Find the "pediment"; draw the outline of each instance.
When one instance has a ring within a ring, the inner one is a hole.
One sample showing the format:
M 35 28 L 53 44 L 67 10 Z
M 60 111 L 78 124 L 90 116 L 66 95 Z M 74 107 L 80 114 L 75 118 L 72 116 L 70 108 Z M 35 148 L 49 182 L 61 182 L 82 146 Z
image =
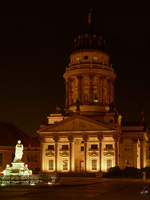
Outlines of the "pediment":
M 82 117 L 84 116 L 76 115 L 78 116 L 73 116 L 63 121 L 53 125 L 47 126 L 46 131 L 45 129 L 46 133 L 48 131 L 97 131 L 112 130 L 113 128 L 108 125 L 103 123 L 104 122 L 98 122 L 94 120 L 87 117 Z M 42 131 L 41 129 L 40 131 Z

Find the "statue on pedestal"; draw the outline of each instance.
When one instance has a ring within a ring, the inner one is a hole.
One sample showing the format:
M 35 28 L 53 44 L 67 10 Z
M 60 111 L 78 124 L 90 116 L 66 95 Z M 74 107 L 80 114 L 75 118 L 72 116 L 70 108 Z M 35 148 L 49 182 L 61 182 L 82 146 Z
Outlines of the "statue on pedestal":
M 21 161 L 23 154 L 23 145 L 21 144 L 21 140 L 18 140 L 15 150 L 15 155 L 14 162 L 21 162 Z

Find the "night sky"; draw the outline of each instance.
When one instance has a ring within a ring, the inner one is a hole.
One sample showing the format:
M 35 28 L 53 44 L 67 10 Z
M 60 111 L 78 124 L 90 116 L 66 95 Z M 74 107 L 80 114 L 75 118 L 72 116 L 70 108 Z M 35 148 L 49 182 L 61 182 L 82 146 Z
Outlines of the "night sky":
M 39 5 L 37 10 L 32 4 L 32 8 L 28 5 L 20 5 L 20 13 L 16 12 L 6 12 L 0 19 L 0 112 L 0 121 L 13 123 L 25 132 L 29 134 L 35 133 L 41 123 L 45 123 L 48 114 L 54 112 L 56 105 L 64 107 L 65 91 L 65 83 L 62 76 L 69 61 L 69 57 L 72 47 L 74 36 L 85 31 L 87 27 L 87 15 L 89 8 L 93 8 L 93 22 L 94 30 L 102 34 L 106 41 L 111 57 L 112 63 L 117 75 L 115 96 L 119 111 L 123 114 L 123 118 L 134 121 L 139 120 L 141 111 L 145 111 L 145 119 L 150 127 L 150 41 L 150 17 L 149 6 L 141 3 L 135 5 L 127 4 L 117 5 L 119 4 L 101 3 L 103 2 L 89 4 L 86 2 L 79 3 L 75 1 L 69 4 L 58 2 L 52 5 Z

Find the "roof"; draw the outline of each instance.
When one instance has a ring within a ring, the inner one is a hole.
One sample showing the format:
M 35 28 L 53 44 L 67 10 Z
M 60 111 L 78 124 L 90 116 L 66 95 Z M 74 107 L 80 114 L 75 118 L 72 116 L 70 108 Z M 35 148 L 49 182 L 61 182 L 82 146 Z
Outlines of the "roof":
M 39 146 L 39 139 L 37 138 L 30 137 L 29 135 L 25 134 L 22 130 L 18 129 L 15 125 L 9 123 L 1 122 L 0 123 L 0 145 L 3 146 L 14 146 L 16 145 L 18 140 L 21 140 L 21 143 L 25 146 Z
M 125 129 L 129 131 L 131 130 L 132 131 L 138 131 L 136 130 L 142 131 L 146 131 L 147 130 L 147 126 L 145 122 L 137 121 L 122 121 L 121 126 L 122 124 L 122 130 L 126 130 Z
M 97 122 L 97 121 L 87 117 L 76 114 L 75 114 L 72 116 L 67 118 L 60 122 L 54 123 L 56 124 L 46 125 L 41 125 L 39 130 L 36 132 L 41 135 L 41 134 L 46 133 L 50 134 L 50 133 L 54 134 L 64 132 L 67 134 L 69 134 L 72 132 L 76 132 L 80 133 L 81 132 L 85 134 L 89 131 L 93 133 L 96 132 L 104 132 L 106 133 L 115 131 L 115 127 L 109 124 L 102 122 Z

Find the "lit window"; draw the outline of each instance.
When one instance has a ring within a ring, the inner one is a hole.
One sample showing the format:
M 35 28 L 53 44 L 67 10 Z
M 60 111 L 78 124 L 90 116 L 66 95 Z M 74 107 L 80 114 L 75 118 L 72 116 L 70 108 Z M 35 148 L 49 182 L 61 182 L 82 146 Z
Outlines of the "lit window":
M 54 145 L 48 145 L 48 150 L 54 150 Z
M 97 160 L 92 160 L 92 170 L 97 170 Z
M 107 162 L 107 169 L 111 168 L 112 166 L 112 160 L 108 159 Z
M 91 150 L 97 150 L 98 149 L 98 145 L 96 144 L 92 144 L 91 146 Z
M 97 55 L 96 57 L 95 55 L 93 58 L 94 61 L 97 61 L 98 59 Z
M 68 160 L 63 160 L 63 170 L 68 170 Z
M 68 145 L 62 145 L 62 150 L 68 150 Z
M 84 146 L 81 146 L 81 151 L 84 151 Z
M 49 170 L 53 170 L 54 168 L 54 161 L 53 160 L 49 160 Z
M 94 103 L 96 103 L 98 102 L 98 98 L 97 94 L 94 94 L 94 101 L 93 99 Z
M 113 149 L 113 145 L 111 144 L 106 144 L 106 150 L 112 150 Z

